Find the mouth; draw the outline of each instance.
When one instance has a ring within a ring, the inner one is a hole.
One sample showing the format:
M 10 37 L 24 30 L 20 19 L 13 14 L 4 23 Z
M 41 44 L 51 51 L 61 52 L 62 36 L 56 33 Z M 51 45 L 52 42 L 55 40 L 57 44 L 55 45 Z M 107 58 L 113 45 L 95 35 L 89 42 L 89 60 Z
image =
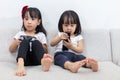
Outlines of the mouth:
M 33 27 L 31 26 L 26 26 L 29 27 Z

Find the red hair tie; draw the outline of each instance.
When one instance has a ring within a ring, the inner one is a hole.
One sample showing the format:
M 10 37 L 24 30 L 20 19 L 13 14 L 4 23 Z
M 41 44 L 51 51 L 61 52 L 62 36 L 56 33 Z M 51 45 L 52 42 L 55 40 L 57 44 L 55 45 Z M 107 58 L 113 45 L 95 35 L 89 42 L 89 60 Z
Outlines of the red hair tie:
M 24 13 L 28 8 L 28 6 L 24 6 L 22 9 L 22 20 L 24 17 L 23 15 Z

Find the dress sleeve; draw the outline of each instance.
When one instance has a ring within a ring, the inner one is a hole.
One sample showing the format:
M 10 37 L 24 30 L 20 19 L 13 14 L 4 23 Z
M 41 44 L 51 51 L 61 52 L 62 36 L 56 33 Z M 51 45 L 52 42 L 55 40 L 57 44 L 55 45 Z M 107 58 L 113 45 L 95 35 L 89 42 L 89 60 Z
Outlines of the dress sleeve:
M 78 37 L 78 40 L 82 40 L 83 38 L 82 34 L 81 36 L 80 34 Z
M 43 44 L 47 44 L 47 39 L 44 33 L 39 33 L 38 36 L 38 40 Z
M 62 35 L 62 32 L 60 32 L 56 33 L 60 36 Z
M 14 37 L 14 39 L 19 39 L 21 34 L 21 32 L 18 32 Z

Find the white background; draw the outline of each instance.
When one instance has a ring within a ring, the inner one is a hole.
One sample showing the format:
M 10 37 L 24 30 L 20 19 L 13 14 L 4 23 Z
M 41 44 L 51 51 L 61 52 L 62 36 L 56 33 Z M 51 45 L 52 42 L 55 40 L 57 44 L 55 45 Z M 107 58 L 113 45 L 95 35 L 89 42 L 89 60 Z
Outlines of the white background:
M 90 29 L 88 28 L 97 29 L 104 28 L 108 29 L 115 28 L 120 28 L 120 0 L 0 0 L 0 26 L 9 25 L 8 27 L 15 26 L 20 26 L 21 28 L 21 10 L 24 5 L 27 5 L 31 7 L 35 7 L 39 8 L 42 14 L 43 21 L 43 25 L 45 25 L 45 27 L 57 27 L 57 25 L 59 18 L 63 11 L 71 9 L 77 12 L 80 18 L 82 27 L 84 29 Z

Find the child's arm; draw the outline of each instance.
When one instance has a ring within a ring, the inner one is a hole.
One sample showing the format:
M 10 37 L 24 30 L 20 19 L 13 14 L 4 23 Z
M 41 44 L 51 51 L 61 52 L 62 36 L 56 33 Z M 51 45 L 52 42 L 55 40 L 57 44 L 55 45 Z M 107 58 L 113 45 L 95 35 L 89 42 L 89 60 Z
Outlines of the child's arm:
M 77 53 L 82 53 L 83 51 L 83 40 L 79 40 L 77 44 L 77 46 L 73 45 L 69 39 L 69 42 L 65 42 L 64 40 L 64 45 L 68 48 L 76 52 Z
M 48 54 L 48 49 L 46 44 L 42 44 L 43 48 L 46 54 L 47 52 Z
M 69 38 L 69 37 L 66 33 L 62 32 L 59 36 L 59 34 L 56 35 L 50 43 L 51 46 L 54 46 L 58 44 L 61 40 L 65 40 Z
M 53 46 L 57 45 L 61 40 L 61 38 L 58 34 L 51 40 L 50 45 Z
M 16 51 L 18 47 L 19 43 L 20 45 L 21 40 L 17 39 L 14 39 L 12 43 L 9 48 L 9 51 L 12 53 Z

